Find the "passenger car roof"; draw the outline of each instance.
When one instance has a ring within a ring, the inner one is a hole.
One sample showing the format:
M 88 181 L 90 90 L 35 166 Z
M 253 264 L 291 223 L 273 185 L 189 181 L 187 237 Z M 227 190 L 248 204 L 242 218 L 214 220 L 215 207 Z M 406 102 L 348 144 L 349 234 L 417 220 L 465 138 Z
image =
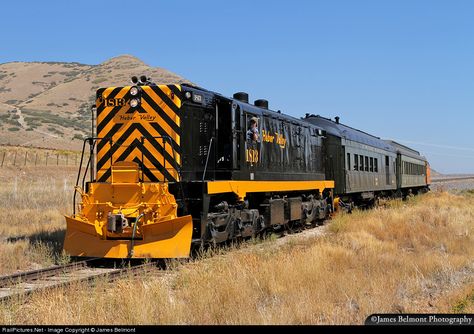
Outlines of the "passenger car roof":
M 413 149 L 399 143 L 392 140 L 384 140 L 391 145 L 396 148 L 397 153 L 399 153 L 409 157 L 416 158 L 424 161 L 428 160 L 417 151 Z
M 396 152 L 396 148 L 386 141 L 362 131 L 337 122 L 319 115 L 309 115 L 307 114 L 304 120 L 311 123 L 321 127 L 328 133 L 335 136 L 381 149 L 392 152 Z

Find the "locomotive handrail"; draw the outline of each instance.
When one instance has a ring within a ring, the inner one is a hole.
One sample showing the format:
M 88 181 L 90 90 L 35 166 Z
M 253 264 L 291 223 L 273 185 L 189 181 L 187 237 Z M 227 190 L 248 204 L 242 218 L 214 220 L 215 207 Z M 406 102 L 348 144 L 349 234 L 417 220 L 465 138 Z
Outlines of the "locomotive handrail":
M 77 176 L 76 183 L 74 188 L 73 201 L 73 213 L 75 216 L 76 206 L 76 201 L 77 187 L 79 183 L 80 175 L 82 167 L 83 160 L 85 147 L 87 139 L 84 139 L 83 144 L 80 162 L 79 167 L 78 175 Z
M 91 161 L 93 157 L 94 147 L 95 149 L 95 144 L 98 139 L 104 139 L 106 138 L 94 137 L 87 137 L 89 138 L 84 138 L 81 156 L 78 173 L 75 186 L 74 188 L 73 201 L 73 213 L 75 216 L 76 210 L 76 203 L 77 187 L 79 186 L 79 182 L 81 174 L 86 142 L 89 142 L 90 149 L 90 153 L 88 161 L 86 166 L 86 170 L 83 177 L 82 182 L 82 189 L 84 189 L 85 178 L 87 174 L 87 170 L 88 170 L 90 165 L 91 170 L 90 172 L 91 180 L 92 183 L 93 179 L 93 166 L 91 165 Z
M 205 178 L 207 170 L 208 163 L 210 154 L 212 148 L 213 140 L 214 142 L 214 137 L 211 137 L 209 145 L 209 148 L 207 154 L 206 160 L 205 167 L 203 172 L 202 181 L 205 181 Z

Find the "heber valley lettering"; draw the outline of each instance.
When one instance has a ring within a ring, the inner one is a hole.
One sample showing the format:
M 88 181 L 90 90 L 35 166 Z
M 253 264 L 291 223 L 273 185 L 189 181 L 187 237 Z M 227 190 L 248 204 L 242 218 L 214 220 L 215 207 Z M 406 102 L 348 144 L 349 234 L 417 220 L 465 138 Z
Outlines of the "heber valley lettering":
M 119 115 L 118 118 L 119 121 L 129 121 L 138 120 L 143 121 L 141 120 L 148 121 L 154 121 L 156 118 L 156 116 L 153 116 L 146 114 L 133 115 L 129 114 L 130 115 Z
M 283 135 L 276 132 L 275 131 L 274 135 L 270 134 L 271 133 L 265 130 L 262 130 L 262 136 L 263 142 L 274 143 L 275 143 L 281 147 L 281 148 L 285 148 L 286 144 L 286 139 Z
M 273 142 L 275 137 L 275 136 L 270 135 L 270 133 L 268 131 L 264 130 L 262 130 L 262 137 L 264 142 Z

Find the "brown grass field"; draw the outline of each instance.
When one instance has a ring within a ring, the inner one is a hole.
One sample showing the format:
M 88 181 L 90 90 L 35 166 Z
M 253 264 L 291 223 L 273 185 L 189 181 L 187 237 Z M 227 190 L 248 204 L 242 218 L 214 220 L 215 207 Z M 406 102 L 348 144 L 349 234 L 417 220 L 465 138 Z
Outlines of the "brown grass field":
M 35 294 L 27 299 L 21 298 L 0 304 L 0 323 L 5 324 L 362 324 L 370 313 L 474 313 L 474 191 L 451 192 L 435 191 L 403 202 L 395 200 L 370 211 L 357 211 L 350 215 L 339 215 L 316 233 L 309 231 L 276 240 L 251 241 L 228 250 L 217 250 L 196 261 L 174 264 L 166 276 L 158 277 L 150 274 L 122 279 L 113 283 L 98 281 L 94 287 L 79 285 Z M 62 169 L 23 169 L 3 168 L 0 175 L 0 275 L 69 261 L 61 250 L 65 224 L 62 214 L 71 212 L 72 189 L 76 171 L 74 167 Z

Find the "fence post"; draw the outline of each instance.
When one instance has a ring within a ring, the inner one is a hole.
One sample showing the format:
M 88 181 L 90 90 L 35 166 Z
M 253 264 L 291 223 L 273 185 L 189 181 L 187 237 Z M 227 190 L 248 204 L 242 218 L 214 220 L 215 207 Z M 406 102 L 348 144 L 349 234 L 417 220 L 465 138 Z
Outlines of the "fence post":
M 17 151 L 15 151 L 14 158 L 13 166 L 15 166 L 16 163 Z
M 59 165 L 59 153 L 57 153 L 57 165 Z
M 68 159 L 69 155 L 67 153 L 66 155 L 66 166 L 68 166 Z
M 35 165 L 36 167 L 37 163 L 38 152 L 36 152 L 35 157 Z
M 48 163 L 49 152 L 46 152 L 46 164 L 45 164 L 47 167 Z
M 24 167 L 25 165 L 26 167 L 28 153 L 26 150 L 25 155 Z
M 3 167 L 5 157 L 6 153 L 6 151 L 3 152 L 2 164 L 1 162 L 1 167 Z
M 15 200 L 17 197 L 17 193 L 18 187 L 17 182 L 18 184 L 17 180 L 17 176 L 15 176 L 13 190 L 13 196 Z

